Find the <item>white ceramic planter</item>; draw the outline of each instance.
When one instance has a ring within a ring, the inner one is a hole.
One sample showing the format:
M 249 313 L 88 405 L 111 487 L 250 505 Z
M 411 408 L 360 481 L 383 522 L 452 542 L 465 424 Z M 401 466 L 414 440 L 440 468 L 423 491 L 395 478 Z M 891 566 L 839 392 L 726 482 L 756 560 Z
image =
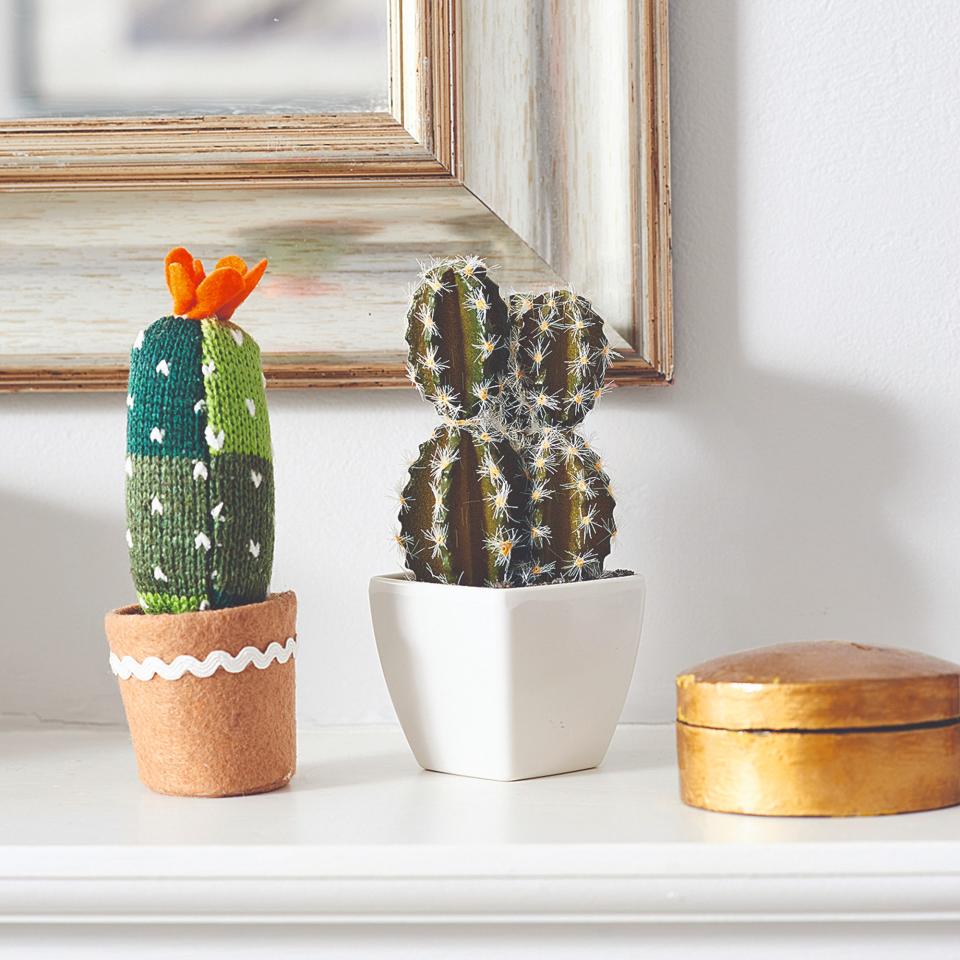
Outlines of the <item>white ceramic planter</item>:
M 644 579 L 639 575 L 586 582 L 511 589 L 480 588 L 416 582 L 399 574 L 372 578 L 370 586 L 371 611 L 380 660 L 398 718 L 418 763 L 427 770 L 498 780 L 515 780 L 597 767 L 605 755 L 626 698 L 639 643 L 645 595 Z

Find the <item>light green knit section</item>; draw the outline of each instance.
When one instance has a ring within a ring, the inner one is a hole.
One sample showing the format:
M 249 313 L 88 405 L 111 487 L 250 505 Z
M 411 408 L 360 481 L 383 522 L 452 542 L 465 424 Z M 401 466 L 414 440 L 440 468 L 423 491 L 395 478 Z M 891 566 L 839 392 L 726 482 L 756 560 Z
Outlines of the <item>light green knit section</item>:
M 165 613 L 179 613 L 197 611 L 201 608 L 201 602 L 206 598 L 183 596 L 178 596 L 155 593 L 138 593 L 138 600 L 143 611 L 150 614 Z
M 272 460 L 269 421 L 258 344 L 236 325 L 222 323 L 215 319 L 202 320 L 203 340 L 203 371 L 208 423 L 207 442 L 212 458 L 224 453 L 249 454 Z

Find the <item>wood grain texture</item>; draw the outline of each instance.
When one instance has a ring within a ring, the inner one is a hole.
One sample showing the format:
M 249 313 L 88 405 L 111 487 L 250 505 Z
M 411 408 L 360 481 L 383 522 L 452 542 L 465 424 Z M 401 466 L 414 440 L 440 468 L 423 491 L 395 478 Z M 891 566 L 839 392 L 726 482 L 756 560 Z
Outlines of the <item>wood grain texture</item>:
M 207 263 L 229 251 L 270 260 L 267 276 L 236 317 L 262 344 L 269 379 L 281 385 L 378 385 L 403 382 L 404 316 L 418 260 L 472 250 L 499 266 L 498 275 L 506 287 L 556 286 L 561 279 L 462 186 L 446 185 L 408 191 L 322 190 L 126 191 L 0 195 L 0 216 L 7 227 L 0 239 L 0 284 L 17 293 L 0 303 L 0 385 L 55 389 L 63 378 L 85 390 L 125 386 L 128 349 L 139 330 L 171 309 L 162 271 L 162 255 L 173 242 L 183 243 Z
M 878 732 L 806 733 L 718 730 L 677 723 L 677 743 L 682 801 L 689 805 L 710 810 L 768 816 L 866 816 L 935 809 L 960 803 L 960 722 L 947 726 Z
M 960 717 L 960 665 L 913 651 L 834 641 L 783 644 L 745 651 L 708 661 L 677 677 L 677 719 L 696 726 L 735 730 L 815 730 L 899 726 L 954 720 Z
M 380 183 L 394 186 L 448 179 L 453 168 L 452 99 L 456 95 L 455 0 L 390 0 L 390 112 L 296 116 L 125 117 L 111 118 L 7 120 L 0 122 L 0 190 L 86 189 L 119 186 L 145 188 L 174 184 L 297 184 L 306 181 L 338 185 Z
M 481 0 L 462 5 L 463 65 L 464 183 L 581 293 L 663 378 L 670 379 L 673 369 L 670 306 L 670 278 L 667 6 L 665 0 L 608 0 L 601 5 L 589 0 L 526 0 L 508 4 Z
M 0 390 L 102 390 L 123 388 L 127 336 L 163 309 L 152 281 L 157 250 L 178 242 L 272 256 L 273 300 L 260 306 L 266 369 L 271 386 L 401 386 L 406 382 L 394 324 L 415 256 L 475 252 L 501 264 L 504 285 L 534 289 L 572 284 L 593 301 L 619 336 L 610 339 L 624 357 L 614 368 L 617 384 L 662 384 L 672 377 L 666 0 L 496 4 L 491 0 L 391 0 L 391 113 L 300 118 L 284 117 L 22 121 L 0 125 L 0 203 L 4 217 L 6 305 L 0 313 Z M 11 198 L 29 195 L 30 214 Z M 325 201 L 310 186 L 337 191 Z

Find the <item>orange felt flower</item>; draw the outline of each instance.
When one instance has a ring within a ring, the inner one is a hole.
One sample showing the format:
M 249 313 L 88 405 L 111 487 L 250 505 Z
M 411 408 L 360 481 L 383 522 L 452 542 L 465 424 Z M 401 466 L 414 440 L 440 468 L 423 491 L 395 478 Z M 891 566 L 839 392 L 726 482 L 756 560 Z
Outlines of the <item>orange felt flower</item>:
M 229 320 L 234 312 L 253 290 L 265 272 L 267 260 L 262 260 L 249 270 L 243 258 L 235 256 L 222 257 L 210 275 L 206 275 L 201 261 L 194 258 L 183 246 L 170 250 L 165 260 L 165 274 L 168 287 L 173 298 L 173 310 L 176 315 L 198 320 L 213 317 L 223 321 Z

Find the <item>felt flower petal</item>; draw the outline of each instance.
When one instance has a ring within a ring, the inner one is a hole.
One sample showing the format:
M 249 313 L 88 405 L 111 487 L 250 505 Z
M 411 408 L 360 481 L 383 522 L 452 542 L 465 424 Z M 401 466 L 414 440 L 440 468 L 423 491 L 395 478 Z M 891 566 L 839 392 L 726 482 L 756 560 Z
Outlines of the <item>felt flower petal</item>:
M 195 286 L 193 280 L 187 273 L 182 263 L 176 261 L 167 265 L 166 270 L 167 285 L 173 298 L 173 311 L 175 315 L 182 316 L 194 306 L 196 301 Z
M 247 272 L 247 265 L 245 261 L 238 256 L 232 255 L 220 259 L 216 265 L 217 270 L 223 267 L 230 267 L 238 271 L 242 275 Z
M 178 263 L 182 265 L 187 276 L 197 284 L 202 277 L 202 267 L 201 270 L 201 277 L 198 279 L 196 275 L 196 264 L 200 263 L 193 258 L 189 251 L 182 247 L 177 247 L 170 250 L 165 259 L 165 267 L 167 268 L 174 263 Z
M 243 275 L 243 289 L 237 296 L 223 304 L 217 315 L 221 320 L 228 320 L 258 284 L 267 267 L 267 260 L 263 259 Z
M 241 294 L 244 289 L 244 278 L 239 271 L 230 267 L 224 267 L 215 270 L 200 283 L 196 291 L 196 305 L 185 315 L 191 319 L 203 319 L 215 316 L 221 317 L 223 306 Z
M 220 259 L 210 276 L 206 275 L 201 260 L 193 257 L 185 247 L 175 247 L 169 251 L 165 260 L 165 275 L 167 284 L 173 298 L 173 309 L 176 314 L 190 319 L 203 319 L 215 317 L 221 320 L 228 320 L 261 279 L 268 262 L 264 259 L 250 271 L 242 257 L 230 255 Z

